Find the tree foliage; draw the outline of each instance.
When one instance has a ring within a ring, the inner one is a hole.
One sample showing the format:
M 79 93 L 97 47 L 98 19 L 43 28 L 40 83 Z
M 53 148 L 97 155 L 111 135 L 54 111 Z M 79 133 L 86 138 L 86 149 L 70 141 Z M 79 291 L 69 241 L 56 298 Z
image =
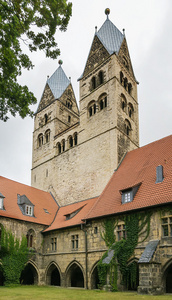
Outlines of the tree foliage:
M 29 255 L 29 250 L 27 247 L 27 242 L 26 237 L 22 237 L 21 243 L 18 238 L 15 239 L 13 234 L 12 233 L 7 231 L 3 228 L 2 227 L 1 240 L 1 245 L 0 256 L 2 264 L 2 269 L 5 280 L 5 285 L 18 284 L 20 283 L 20 279 L 21 273 L 24 268 L 27 261 L 28 261 Z
M 22 118 L 28 115 L 32 116 L 33 113 L 28 106 L 37 102 L 32 92 L 30 92 L 27 86 L 21 86 L 17 81 L 17 77 L 21 75 L 22 68 L 29 70 L 34 67 L 27 54 L 22 53 L 21 42 L 24 42 L 28 47 L 31 52 L 39 50 L 44 50 L 46 56 L 55 59 L 60 53 L 54 37 L 57 27 L 62 31 L 66 30 L 72 11 L 72 4 L 67 2 L 67 0 L 0 0 L 0 70 L 0 119 L 4 121 L 8 119 L 7 113 L 10 112 L 15 117 L 17 111 Z

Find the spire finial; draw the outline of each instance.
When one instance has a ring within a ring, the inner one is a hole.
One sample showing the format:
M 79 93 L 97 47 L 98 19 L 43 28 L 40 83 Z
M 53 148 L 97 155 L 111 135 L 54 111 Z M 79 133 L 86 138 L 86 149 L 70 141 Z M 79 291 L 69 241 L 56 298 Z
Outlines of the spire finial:
M 107 16 L 107 20 L 108 18 L 109 13 L 110 15 L 110 9 L 108 8 L 105 9 L 105 13 Z
M 95 32 L 97 32 L 97 26 L 95 26 Z
M 62 62 L 64 61 L 60 60 L 58 61 L 59 65 L 62 65 L 64 63 Z
M 123 34 L 125 37 L 125 29 L 123 29 Z

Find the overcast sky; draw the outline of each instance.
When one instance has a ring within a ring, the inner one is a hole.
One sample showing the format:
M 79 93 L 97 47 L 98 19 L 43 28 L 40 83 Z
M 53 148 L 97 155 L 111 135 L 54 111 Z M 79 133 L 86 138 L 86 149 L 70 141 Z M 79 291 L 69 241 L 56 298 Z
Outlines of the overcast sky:
M 38 53 L 30 55 L 36 67 L 31 71 L 24 71 L 20 79 L 20 83 L 28 85 L 29 89 L 33 92 L 39 101 L 47 79 L 47 75 L 51 76 L 58 66 L 58 60 L 63 59 L 63 68 L 67 76 L 72 78 L 72 82 L 77 100 L 79 101 L 79 84 L 77 81 L 83 71 L 93 38 L 96 26 L 100 28 L 106 18 L 104 12 L 107 7 L 111 8 L 109 18 L 121 31 L 125 28 L 126 37 L 134 70 L 136 78 L 139 82 L 138 89 L 140 128 L 140 146 L 142 146 L 171 134 L 172 128 L 172 49 L 172 0 L 91 0 L 73 0 L 73 13 L 66 33 L 57 32 L 56 37 L 61 53 L 60 57 L 56 60 L 45 59 L 44 53 Z M 32 145 L 33 119 L 29 118 L 22 119 L 18 116 L 15 118 L 11 117 L 6 123 L 0 122 L 0 175 L 30 185 L 32 157 Z M 35 112 L 37 105 L 32 108 Z

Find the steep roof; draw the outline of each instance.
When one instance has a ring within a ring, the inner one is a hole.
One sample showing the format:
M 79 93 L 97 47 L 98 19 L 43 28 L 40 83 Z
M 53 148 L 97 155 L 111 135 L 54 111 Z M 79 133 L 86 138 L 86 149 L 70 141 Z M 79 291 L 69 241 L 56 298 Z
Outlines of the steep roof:
M 0 210 L 0 216 L 5 217 L 12 218 L 25 221 L 46 225 L 50 225 L 52 222 L 58 209 L 58 206 L 56 202 L 53 198 L 50 193 L 42 191 L 38 189 L 19 183 L 11 180 L 4 177 L 0 176 L 0 191 L 4 197 L 4 210 Z M 22 199 L 26 197 L 30 200 L 34 207 L 34 216 L 28 216 L 23 214 L 19 207 L 18 202 L 18 195 L 23 196 Z
M 134 210 L 141 209 L 164 204 L 172 203 L 172 135 L 155 142 L 127 153 L 123 161 L 117 170 L 115 171 L 106 187 L 86 217 L 86 219 L 90 219 L 115 214 L 117 214 Z M 121 192 L 136 186 L 140 186 L 132 202 L 124 203 L 122 205 Z M 163 165 L 163 170 L 164 178 L 162 182 L 156 183 L 156 166 Z
M 109 53 L 110 55 L 114 53 L 118 53 L 120 49 L 124 36 L 114 24 L 107 18 L 106 20 L 96 34 L 102 43 Z
M 82 221 L 88 213 L 96 201 L 97 200 L 97 196 L 96 198 L 94 198 L 75 203 L 71 204 L 66 206 L 60 207 L 58 211 L 55 219 L 51 226 L 47 228 L 44 232 L 48 232 L 49 231 L 63 228 L 84 224 L 84 222 Z
M 55 99 L 56 99 L 60 98 L 68 86 L 69 86 L 70 82 L 70 81 L 63 70 L 60 64 L 59 67 L 57 69 L 49 79 L 47 79 L 47 83 L 49 86 L 53 94 Z

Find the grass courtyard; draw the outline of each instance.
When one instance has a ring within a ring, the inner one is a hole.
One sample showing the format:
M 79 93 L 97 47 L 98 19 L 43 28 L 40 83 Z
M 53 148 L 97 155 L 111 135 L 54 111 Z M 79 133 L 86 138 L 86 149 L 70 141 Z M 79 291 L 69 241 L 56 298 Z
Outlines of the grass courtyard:
M 74 300 L 112 300 L 110 299 L 119 300 L 140 300 L 144 299 L 145 300 L 172 300 L 172 295 L 153 296 L 147 295 L 139 295 L 135 292 L 125 292 L 121 293 L 121 292 L 112 293 L 96 290 L 89 290 L 69 288 L 68 289 L 49 286 L 45 286 L 41 287 L 37 286 L 21 286 L 17 287 L 0 287 L 0 300 L 38 300 L 56 299 L 63 300 L 69 300 L 67 299 Z

